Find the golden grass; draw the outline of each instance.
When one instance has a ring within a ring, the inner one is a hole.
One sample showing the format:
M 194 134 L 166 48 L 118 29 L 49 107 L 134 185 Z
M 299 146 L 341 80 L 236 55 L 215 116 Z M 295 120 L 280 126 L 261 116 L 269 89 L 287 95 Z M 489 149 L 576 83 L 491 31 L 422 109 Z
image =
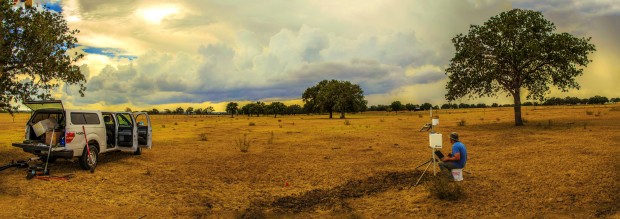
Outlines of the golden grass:
M 430 120 L 425 112 L 347 114 L 347 120 L 327 119 L 325 115 L 269 117 L 219 116 L 192 117 L 156 115 L 152 117 L 155 136 L 153 150 L 144 150 L 140 157 L 128 153 L 103 154 L 94 175 L 79 169 L 77 163 L 60 160 L 52 166 L 52 174 L 76 174 L 69 182 L 26 180 L 25 170 L 11 169 L 0 173 L 0 217 L 114 217 L 131 218 L 208 217 L 223 218 L 253 215 L 317 218 L 365 217 L 374 218 L 432 218 L 436 217 L 471 218 L 480 216 L 503 217 L 578 217 L 618 216 L 620 198 L 620 161 L 620 111 L 611 110 L 612 106 L 566 107 L 523 107 L 523 114 L 527 122 L 525 127 L 515 127 L 512 108 L 453 110 L 439 110 L 440 125 L 435 129 L 441 133 L 458 132 L 468 149 L 469 159 L 464 181 L 459 182 L 466 197 L 453 202 L 434 199 L 423 186 L 410 187 L 421 173 L 412 169 L 430 158 L 427 133 L 417 131 Z M 14 121 L 7 114 L 0 114 L 0 163 L 31 156 L 11 146 L 11 142 L 21 141 L 27 115 L 18 114 Z M 245 136 L 252 144 L 247 153 L 240 152 L 234 141 Z M 587 115 L 586 111 L 601 112 L 599 116 Z

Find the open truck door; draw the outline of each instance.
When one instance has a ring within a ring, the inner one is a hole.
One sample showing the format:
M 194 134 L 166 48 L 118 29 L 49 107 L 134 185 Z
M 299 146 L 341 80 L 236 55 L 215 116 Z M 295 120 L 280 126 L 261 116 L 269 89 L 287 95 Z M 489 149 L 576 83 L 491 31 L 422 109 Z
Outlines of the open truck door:
M 117 124 L 117 144 L 120 150 L 122 151 L 135 152 L 138 148 L 138 142 L 137 127 L 136 122 L 133 116 L 130 112 L 116 112 L 115 115 Z
M 149 115 L 145 112 L 135 112 L 133 113 L 136 123 L 137 129 L 138 143 L 139 147 L 151 149 L 152 145 L 152 127 Z

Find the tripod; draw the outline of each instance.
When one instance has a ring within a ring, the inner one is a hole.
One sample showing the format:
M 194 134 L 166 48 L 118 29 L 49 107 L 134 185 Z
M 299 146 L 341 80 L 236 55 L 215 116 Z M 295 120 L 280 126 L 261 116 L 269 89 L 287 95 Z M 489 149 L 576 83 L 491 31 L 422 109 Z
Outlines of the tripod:
M 434 127 L 439 124 L 439 117 L 433 117 L 432 107 L 430 110 L 431 124 L 425 124 L 420 131 L 421 132 L 426 131 L 430 131 L 429 136 L 429 148 L 431 148 L 431 158 L 427 161 L 423 163 L 415 168 L 416 169 L 426 164 L 428 164 L 417 181 L 414 186 L 417 186 L 424 175 L 430 166 L 433 165 L 433 175 L 437 174 L 437 166 L 438 161 L 435 156 L 435 150 L 442 148 L 442 138 L 441 134 L 434 132 Z
M 431 159 L 421 164 L 414 169 L 417 169 L 426 164 L 427 164 L 426 168 L 424 170 L 421 175 L 418 179 L 414 186 L 414 187 L 418 185 L 420 181 L 430 166 L 433 165 L 433 175 L 436 175 L 436 164 L 438 163 L 434 153 L 435 151 L 434 147 L 432 150 L 433 153 Z

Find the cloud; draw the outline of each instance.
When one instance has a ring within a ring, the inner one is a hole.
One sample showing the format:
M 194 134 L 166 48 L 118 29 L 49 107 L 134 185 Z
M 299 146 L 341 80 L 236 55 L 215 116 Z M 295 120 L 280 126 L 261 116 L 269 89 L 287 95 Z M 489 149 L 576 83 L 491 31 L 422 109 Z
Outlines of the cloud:
M 491 17 L 515 7 L 542 11 L 546 18 L 554 22 L 560 32 L 568 32 L 580 37 L 591 37 L 598 49 L 593 63 L 578 80 L 583 83 L 581 94 L 611 95 L 620 79 L 613 73 L 600 73 L 606 70 L 616 71 L 610 63 L 617 62 L 620 49 L 615 41 L 620 35 L 618 9 L 618 5 L 611 1 L 595 1 L 589 4 L 578 1 L 443 1 L 339 1 L 335 2 L 313 1 L 269 1 L 265 2 L 213 1 L 178 1 L 161 3 L 150 1 L 99 1 L 70 0 L 62 2 L 62 10 L 71 27 L 82 30 L 78 37 L 86 56 L 79 64 L 83 64 L 83 72 L 88 73 L 86 98 L 77 98 L 71 88 L 61 89 L 68 95 L 64 98 L 83 105 L 91 104 L 114 105 L 124 104 L 145 107 L 164 104 L 267 100 L 274 99 L 298 99 L 306 88 L 324 79 L 347 80 L 361 85 L 372 104 L 386 104 L 397 98 L 405 102 L 442 101 L 447 78 L 443 72 L 454 54 L 451 39 L 459 33 L 467 33 L 470 24 L 482 24 Z M 592 81 L 602 77 L 610 83 L 598 87 Z M 149 13 L 158 11 L 167 13 Z

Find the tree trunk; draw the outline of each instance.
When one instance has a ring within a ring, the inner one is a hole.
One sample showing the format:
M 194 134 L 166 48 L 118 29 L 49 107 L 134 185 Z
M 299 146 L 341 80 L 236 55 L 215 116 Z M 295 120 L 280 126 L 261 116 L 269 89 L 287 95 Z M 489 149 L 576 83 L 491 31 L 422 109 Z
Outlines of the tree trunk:
M 274 118 L 276 118 L 277 114 L 278 113 L 274 113 Z
M 342 112 L 341 110 L 341 114 L 340 119 L 345 119 L 345 114 L 344 109 Z
M 331 109 L 329 112 L 330 116 L 329 117 L 331 120 L 333 117 L 333 112 Z
M 524 125 L 522 120 L 521 113 L 521 106 L 520 93 L 520 89 L 517 89 L 515 93 L 513 94 L 514 102 L 514 106 L 515 124 L 517 126 L 522 126 Z

